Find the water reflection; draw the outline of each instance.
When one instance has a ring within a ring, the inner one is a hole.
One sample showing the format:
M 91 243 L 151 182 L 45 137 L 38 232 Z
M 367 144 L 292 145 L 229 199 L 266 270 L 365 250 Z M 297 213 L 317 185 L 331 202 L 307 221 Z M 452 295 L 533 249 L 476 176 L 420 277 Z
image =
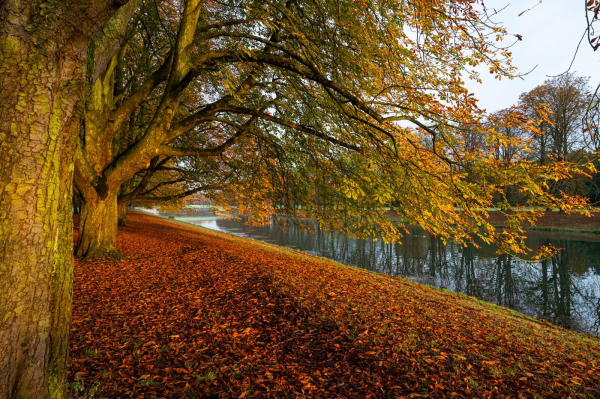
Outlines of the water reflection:
M 493 247 L 487 246 L 477 249 L 472 246 L 464 248 L 453 243 L 445 244 L 418 228 L 411 228 L 411 234 L 405 237 L 403 244 L 386 244 L 380 241 L 350 239 L 340 234 L 323 231 L 316 225 L 314 234 L 303 232 L 293 225 L 283 229 L 275 223 L 262 227 L 247 226 L 240 222 L 218 219 L 207 220 L 202 218 L 185 220 L 210 228 L 277 244 L 333 259 L 339 262 L 387 274 L 407 277 L 419 282 L 467 294 L 517 310 L 526 314 L 542 318 L 571 329 L 590 332 L 600 336 L 600 243 L 554 237 L 550 234 L 531 233 L 526 243 L 533 249 L 547 243 L 564 249 L 557 257 L 537 263 L 528 263 L 509 255 L 497 255 Z

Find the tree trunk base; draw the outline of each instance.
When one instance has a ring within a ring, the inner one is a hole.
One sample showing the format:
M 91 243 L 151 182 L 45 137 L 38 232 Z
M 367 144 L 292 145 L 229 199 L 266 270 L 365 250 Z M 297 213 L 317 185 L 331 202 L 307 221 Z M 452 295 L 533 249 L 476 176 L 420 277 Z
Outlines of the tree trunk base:
M 117 203 L 115 195 L 112 195 L 103 200 L 99 198 L 89 199 L 83 205 L 80 219 L 79 236 L 75 255 L 83 258 L 87 260 L 94 259 L 113 259 L 122 257 L 116 249 L 117 223 Z
M 120 252 L 114 249 L 99 249 L 94 251 L 90 251 L 82 257 L 82 261 L 106 260 L 120 260 L 126 257 L 120 253 Z

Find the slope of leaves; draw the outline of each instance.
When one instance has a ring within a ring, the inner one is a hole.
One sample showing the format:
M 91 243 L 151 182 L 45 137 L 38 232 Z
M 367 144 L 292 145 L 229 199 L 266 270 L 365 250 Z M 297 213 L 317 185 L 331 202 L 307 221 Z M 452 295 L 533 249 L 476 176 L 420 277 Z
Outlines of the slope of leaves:
M 71 385 L 76 396 L 94 389 L 96 397 L 394 397 L 406 395 L 440 397 L 533 397 L 600 396 L 600 339 L 569 332 L 493 305 L 396 278 L 379 275 L 289 250 L 141 215 L 132 215 L 119 235 L 119 250 L 127 257 L 123 260 L 98 260 L 76 264 L 71 355 L 69 367 Z

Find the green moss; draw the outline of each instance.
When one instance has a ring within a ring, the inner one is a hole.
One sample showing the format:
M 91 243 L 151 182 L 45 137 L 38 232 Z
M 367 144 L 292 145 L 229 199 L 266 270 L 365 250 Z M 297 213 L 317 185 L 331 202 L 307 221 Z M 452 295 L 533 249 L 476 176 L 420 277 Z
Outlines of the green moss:
M 8 56 L 8 54 L 18 52 L 20 48 L 20 42 L 11 36 L 7 35 L 4 39 L 2 46 L 0 47 L 0 51 L 4 56 Z
M 58 380 L 60 380 L 54 370 L 49 370 L 49 377 L 48 381 L 49 385 L 49 397 L 53 399 L 61 399 L 66 398 L 66 386 Z

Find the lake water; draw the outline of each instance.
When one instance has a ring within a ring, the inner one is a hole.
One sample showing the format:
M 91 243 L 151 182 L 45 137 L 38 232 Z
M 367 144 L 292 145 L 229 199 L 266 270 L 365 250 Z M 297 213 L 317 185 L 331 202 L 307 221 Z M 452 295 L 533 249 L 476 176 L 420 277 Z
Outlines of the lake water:
M 386 244 L 381 241 L 363 240 L 348 238 L 341 234 L 322 231 L 317 226 L 314 234 L 303 232 L 293 225 L 281 229 L 276 223 L 261 227 L 245 225 L 242 221 L 234 221 L 218 218 L 208 211 L 201 211 L 196 217 L 176 217 L 181 220 L 216 230 L 296 249 L 335 260 L 341 263 L 395 276 L 403 276 L 418 282 L 460 292 L 540 318 L 574 330 L 600 335 L 600 242 L 595 237 L 570 239 L 567 233 L 530 232 L 526 242 L 530 248 L 536 248 L 547 242 L 564 249 L 556 258 L 536 263 L 528 263 L 508 255 L 496 255 L 494 247 L 486 246 L 478 249 L 450 243 L 446 245 L 420 228 L 411 228 L 411 234 L 405 237 L 402 244 Z

